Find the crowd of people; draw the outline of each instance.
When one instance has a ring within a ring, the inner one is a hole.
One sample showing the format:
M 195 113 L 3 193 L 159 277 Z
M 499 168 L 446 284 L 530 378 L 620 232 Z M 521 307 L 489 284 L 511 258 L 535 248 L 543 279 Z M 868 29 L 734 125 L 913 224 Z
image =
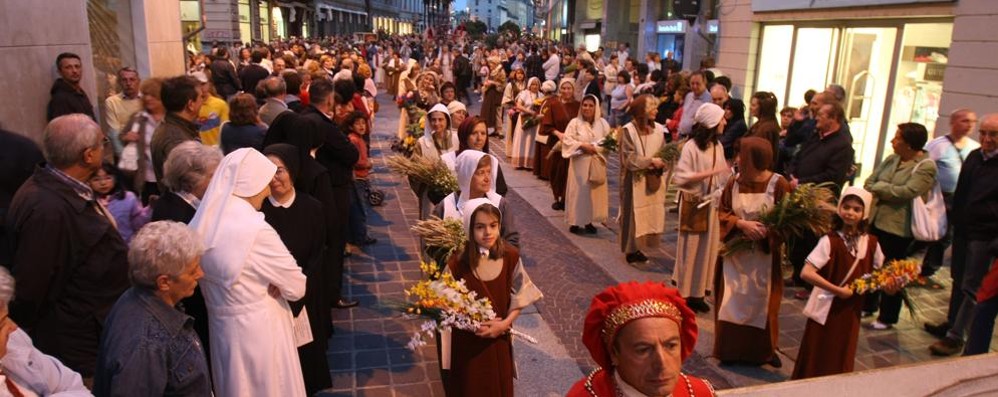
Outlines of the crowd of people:
M 878 316 L 864 325 L 873 331 L 890 330 L 899 320 L 902 302 L 897 284 L 878 294 L 856 295 L 847 284 L 890 260 L 924 256 L 921 283 L 932 286 L 948 245 L 953 245 L 951 272 L 954 281 L 947 321 L 925 327 L 941 340 L 928 348 L 937 355 L 986 353 L 998 311 L 998 273 L 989 272 L 996 257 L 998 224 L 998 114 L 978 119 L 971 109 L 953 111 L 949 133 L 931 141 L 924 125 L 900 123 L 891 142 L 893 151 L 865 181 L 857 181 L 853 146 L 839 85 L 808 94 L 804 106 L 779 108 L 776 95 L 761 91 L 739 100 L 731 81 L 707 59 L 695 70 L 685 70 L 669 57 L 631 55 L 629 46 L 591 51 L 526 37 L 489 46 L 463 38 L 435 41 L 410 35 L 359 43 L 347 38 L 215 46 L 191 57 L 186 75 L 143 78 L 131 67 L 117 71 L 118 90 L 101 106 L 102 124 L 80 83 L 84 70 L 77 54 L 60 53 L 41 146 L 12 132 L 0 132 L 4 166 L 0 265 L 0 307 L 10 312 L 0 323 L 0 352 L 26 352 L 3 357 L 8 390 L 46 395 L 59 390 L 84 395 L 311 395 L 332 386 L 326 353 L 333 310 L 357 306 L 343 295 L 344 258 L 376 241 L 367 232 L 372 170 L 370 136 L 383 96 L 399 103 L 398 141 L 415 138 L 410 155 L 444 163 L 457 180 L 458 190 L 441 196 L 428 186 L 412 182 L 421 220 L 433 216 L 461 221 L 469 241 L 451 256 L 424 252 L 480 296 L 489 297 L 498 316 L 474 332 L 456 330 L 439 336 L 441 377 L 448 395 L 512 395 L 515 370 L 510 330 L 521 309 L 544 297 L 522 266 L 520 238 L 502 170 L 504 163 L 550 183 L 552 208 L 564 212 L 569 233 L 592 236 L 610 219 L 608 161 L 619 156 L 619 245 L 627 263 L 641 264 L 667 231 L 666 216 L 675 211 L 679 224 L 675 268 L 668 282 L 611 286 L 593 299 L 581 338 L 600 368 L 572 387 L 569 396 L 712 394 L 710 384 L 679 371 L 696 344 L 696 313 L 716 312 L 713 354 L 724 365 L 783 365 L 777 353 L 780 304 L 786 286 L 801 300 L 824 294 L 833 302 L 825 317 L 809 318 L 792 378 L 798 379 L 852 371 L 862 317 Z M 839 197 L 833 232 L 782 241 L 759 220 L 760 214 L 803 184 L 830 184 Z M 939 241 L 919 241 L 912 230 L 913 202 L 930 195 L 937 186 L 945 200 L 949 230 Z M 755 249 L 723 257 L 721 245 L 738 237 L 752 241 Z M 784 279 L 784 257 L 793 265 L 793 274 Z M 468 112 L 474 102 L 482 102 L 479 115 Z M 672 145 L 674 160 L 662 156 Z M 980 143 L 969 137 L 977 127 Z

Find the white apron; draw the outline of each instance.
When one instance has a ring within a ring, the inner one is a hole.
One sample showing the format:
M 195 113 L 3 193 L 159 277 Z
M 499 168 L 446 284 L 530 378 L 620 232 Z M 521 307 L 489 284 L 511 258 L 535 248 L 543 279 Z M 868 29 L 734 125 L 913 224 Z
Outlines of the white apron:
M 718 315 L 719 320 L 741 325 L 745 325 L 765 329 L 767 321 L 769 298 L 771 288 L 772 254 L 767 254 L 758 249 L 754 249 L 735 254 L 724 258 L 723 274 L 724 292 Z M 770 180 L 764 193 L 739 193 L 738 182 L 733 183 L 732 194 L 732 210 L 740 218 L 746 220 L 756 220 L 766 208 L 772 208 L 775 202 L 775 186 L 781 175 L 774 173 Z

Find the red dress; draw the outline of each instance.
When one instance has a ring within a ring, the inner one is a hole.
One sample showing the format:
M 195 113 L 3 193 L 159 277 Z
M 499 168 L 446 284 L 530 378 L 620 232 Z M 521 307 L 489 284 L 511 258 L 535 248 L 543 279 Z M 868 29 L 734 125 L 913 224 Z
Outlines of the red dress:
M 566 397 L 614 397 L 618 396 L 617 390 L 612 373 L 601 368 L 597 369 L 584 378 L 575 383 L 566 395 Z M 680 378 L 677 382 L 671 394 L 672 397 L 692 397 L 715 396 L 714 390 L 710 383 L 705 380 L 680 373 Z

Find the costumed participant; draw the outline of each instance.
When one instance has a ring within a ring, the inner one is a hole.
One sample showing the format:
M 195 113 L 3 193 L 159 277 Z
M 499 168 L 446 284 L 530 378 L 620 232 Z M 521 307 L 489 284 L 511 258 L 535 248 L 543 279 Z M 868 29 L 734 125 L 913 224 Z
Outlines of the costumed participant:
M 738 252 L 723 258 L 721 276 L 716 278 L 714 289 L 718 310 L 715 326 L 714 356 L 726 364 L 741 363 L 760 365 L 767 363 L 777 368 L 783 366 L 777 352 L 779 329 L 778 322 L 782 292 L 781 250 L 783 242 L 767 231 L 766 227 L 757 220 L 759 216 L 789 193 L 791 187 L 784 177 L 772 171 L 774 161 L 771 144 L 765 138 L 746 137 L 741 139 L 736 159 L 740 172 L 728 181 L 720 199 L 719 216 L 722 236 L 727 240 L 741 236 L 756 242 L 752 250 Z
M 606 160 L 603 149 L 597 145 L 611 132 L 608 122 L 602 118 L 599 98 L 593 95 L 588 95 L 583 98 L 578 116 L 568 123 L 562 143 L 562 156 L 569 159 L 569 166 L 566 195 L 566 218 L 570 232 L 577 234 L 596 234 L 597 230 L 592 222 L 604 222 L 608 216 L 608 190 Z
M 676 290 L 659 283 L 629 282 L 608 287 L 593 298 L 584 321 L 583 342 L 598 367 L 586 377 L 578 381 L 567 393 L 567 397 L 676 397 L 715 396 L 713 388 L 708 381 L 681 373 L 682 362 L 694 351 L 697 338 L 696 316 L 687 306 Z
M 499 164 L 498 160 L 494 156 L 475 150 L 468 149 L 457 156 L 456 176 L 458 181 L 459 191 L 450 194 L 434 207 L 432 214 L 443 219 L 463 219 L 463 205 L 471 200 L 481 198 L 487 199 L 501 211 L 507 215 L 502 218 L 501 233 L 504 240 L 515 247 L 519 247 L 519 233 L 514 221 L 513 213 L 507 212 L 507 201 L 495 190 Z
M 301 150 L 293 145 L 280 143 L 266 147 L 263 153 L 278 167 L 270 186 L 271 193 L 262 206 L 265 219 L 276 231 L 307 278 L 305 295 L 301 300 L 289 302 L 293 314 L 298 318 L 305 310 L 313 337 L 312 341 L 297 348 L 308 396 L 332 386 L 327 356 L 328 340 L 332 333 L 332 321 L 323 285 L 325 261 L 326 235 L 326 224 L 313 219 L 324 219 L 322 203 L 306 193 L 295 188 L 294 182 L 300 174 Z
M 512 68 L 509 77 L 508 83 L 504 88 L 501 102 L 502 106 L 501 111 L 501 117 L 503 121 L 504 137 L 505 145 L 507 153 L 511 151 L 514 128 L 518 118 L 518 110 L 517 101 L 521 93 L 527 90 L 528 84 L 524 70 L 521 68 Z
M 469 114 L 466 105 L 459 101 L 455 100 L 446 105 L 451 118 L 451 128 L 452 132 L 458 132 L 459 126 L 468 118 Z
M 456 151 L 459 145 L 457 134 L 450 130 L 450 118 L 446 106 L 438 104 L 427 113 L 424 134 L 417 142 L 415 149 L 415 155 L 431 161 L 443 161 L 452 172 L 455 168 L 455 164 L 446 162 L 443 157 L 445 153 Z M 425 219 L 435 203 L 439 202 L 439 197 L 430 198 L 430 188 L 414 181 L 409 181 L 419 200 L 420 215 L 419 219 Z
M 560 141 L 568 124 L 578 113 L 580 103 L 575 100 L 574 92 L 575 82 L 569 78 L 564 78 L 559 85 L 559 96 L 545 101 L 542 107 L 547 107 L 546 111 L 542 110 L 542 116 L 538 133 L 542 136 L 548 135 L 546 144 L 538 145 L 541 149 L 535 152 L 535 175 L 539 167 L 537 162 L 542 163 L 542 167 L 547 167 L 541 170 L 542 180 L 546 170 L 551 187 L 554 200 L 551 209 L 564 210 L 565 196 L 568 174 L 568 160 L 561 156 L 549 155 L 560 146 Z
M 485 119 L 488 126 L 492 130 L 492 134 L 498 135 L 501 124 L 500 110 L 501 104 L 503 87 L 505 86 L 507 78 L 506 73 L 502 66 L 498 56 L 490 56 L 487 58 L 488 68 L 488 73 L 482 85 L 483 95 L 483 101 L 481 107 L 481 116 Z
M 535 142 L 537 133 L 538 123 L 528 127 L 523 127 L 525 115 L 532 117 L 539 117 L 538 110 L 534 110 L 533 106 L 535 101 L 542 98 L 540 93 L 542 84 L 537 77 L 531 77 L 527 84 L 527 88 L 518 95 L 515 102 L 516 113 L 512 120 L 515 125 L 507 146 L 507 155 L 517 169 L 531 169 L 534 165 Z M 553 87 L 553 83 L 549 85 Z
M 855 295 L 849 285 L 856 279 L 882 265 L 884 257 L 876 236 L 867 233 L 868 221 L 873 203 L 873 195 L 860 187 L 851 186 L 845 188 L 839 201 L 835 230 L 820 238 L 818 244 L 809 255 L 800 277 L 815 286 L 810 299 L 832 300 L 829 308 L 820 322 L 809 316 L 793 373 L 792 379 L 799 379 L 853 372 L 860 324 L 860 318 L 865 296 Z M 897 289 L 887 291 L 892 293 Z
M 456 164 L 456 157 L 466 150 L 473 150 L 485 153 L 490 153 L 487 131 L 487 126 L 484 119 L 475 116 L 461 122 L 456 129 L 459 143 L 457 151 L 445 153 L 442 158 L 446 164 Z M 508 187 L 505 181 L 501 167 L 497 162 L 497 169 L 496 176 L 494 180 L 495 190 L 499 195 L 504 196 L 508 192 Z M 456 122 L 456 118 L 452 114 L 452 120 Z
M 411 92 L 414 97 L 418 95 L 417 84 L 417 78 L 421 68 L 416 60 L 410 59 L 407 63 L 404 69 L 399 75 L 397 86 L 397 96 L 408 102 L 407 98 Z M 408 136 L 407 126 L 411 123 L 419 121 L 416 117 L 418 105 L 414 108 L 410 108 L 400 104 L 400 114 L 398 132 L 398 138 L 403 139 Z M 415 99 L 414 103 L 421 103 Z
M 264 215 L 258 212 L 270 192 L 269 185 L 278 167 L 255 149 L 243 148 L 228 154 L 219 166 L 191 223 L 191 227 L 204 239 L 206 249 L 201 261 L 204 275 L 200 283 L 207 304 L 211 334 L 211 361 L 215 391 L 218 396 L 274 395 L 289 396 L 305 396 L 306 392 L 294 338 L 291 310 L 287 301 L 300 299 L 305 295 L 306 278 L 275 230 L 264 219 Z
M 638 97 L 632 102 L 629 113 L 632 120 L 623 127 L 620 134 L 620 169 L 621 177 L 619 221 L 621 231 L 619 237 L 620 248 L 628 263 L 646 262 L 649 258 L 640 250 L 657 247 L 661 240 L 661 234 L 665 232 L 665 194 L 667 187 L 666 162 L 654 156 L 666 144 L 664 127 L 654 122 L 659 102 L 649 94 Z
M 709 312 L 710 308 L 703 298 L 712 286 L 716 262 L 721 244 L 720 226 L 717 216 L 717 200 L 730 174 L 724 155 L 724 151 L 718 139 L 725 128 L 724 109 L 709 102 L 699 107 L 694 116 L 693 138 L 685 143 L 674 170 L 673 181 L 680 190 L 679 228 L 675 270 L 672 276 L 672 281 L 692 309 L 699 312 Z
M 444 372 L 443 380 L 446 396 L 514 396 L 513 381 L 516 375 L 510 330 L 522 309 L 534 303 L 543 297 L 541 291 L 534 285 L 525 271 L 517 249 L 500 238 L 503 213 L 486 198 L 468 200 L 463 207 L 463 221 L 468 238 L 464 251 L 450 258 L 445 270 L 453 275 L 456 280 L 465 282 L 469 290 L 490 300 L 497 317 L 482 324 L 476 333 L 455 329 L 449 333 L 441 333 L 441 351 L 451 353 L 440 358 L 441 368 Z

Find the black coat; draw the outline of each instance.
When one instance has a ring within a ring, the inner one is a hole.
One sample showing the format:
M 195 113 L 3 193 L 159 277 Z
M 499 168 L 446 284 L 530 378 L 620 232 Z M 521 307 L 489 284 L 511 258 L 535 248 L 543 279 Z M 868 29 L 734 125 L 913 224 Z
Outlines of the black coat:
M 472 79 L 474 73 L 468 58 L 462 55 L 454 59 L 454 65 L 455 85 L 458 90 L 465 89 L 471 86 Z
M 840 189 L 845 182 L 854 160 L 854 150 L 852 146 L 850 137 L 841 130 L 823 139 L 816 134 L 803 144 L 789 170 L 789 174 L 797 178 L 801 184 L 806 183 L 817 183 L 834 182 Z
M 991 241 L 998 235 L 998 156 L 985 160 L 980 149 L 976 149 L 969 154 L 962 166 L 953 200 L 953 224 L 957 235 L 964 236 L 970 240 L 981 241 Z
M 0 170 L 4 170 L 0 174 L 0 264 L 6 264 L 11 262 L 12 248 L 3 227 L 5 223 L 7 210 L 15 193 L 20 187 L 32 174 L 36 166 L 44 160 L 41 152 L 37 145 L 29 139 L 16 133 L 0 130 Z
M 231 63 L 224 59 L 217 59 L 211 63 L 210 68 L 212 76 L 212 81 L 218 93 L 223 99 L 228 97 L 243 89 L 240 79 Z
M 50 121 L 55 118 L 64 115 L 78 113 L 86 114 L 92 119 L 96 120 L 93 106 L 85 92 L 77 90 L 63 79 L 59 78 L 54 83 L 50 90 L 51 98 L 47 107 L 47 120 Z
M 267 69 L 258 64 L 251 64 L 242 68 L 238 73 L 243 91 L 251 94 L 255 96 L 256 92 L 255 92 L 257 85 L 260 81 L 269 77 L 270 73 Z
M 172 192 L 167 192 L 152 204 L 152 212 L 150 222 L 165 220 L 185 223 L 189 223 L 193 218 L 197 210 L 186 202 L 183 198 Z
M 7 230 L 13 238 L 15 246 L 12 273 L 17 281 L 17 299 L 10 304 L 10 316 L 28 333 L 39 350 L 56 358 L 85 377 L 94 376 L 100 336 L 105 319 L 116 300 L 129 286 L 126 244 L 107 218 L 99 213 L 93 203 L 83 200 L 68 183 L 58 178 L 50 171 L 39 166 L 13 198 L 7 220 Z
M 333 121 L 328 118 L 310 104 L 302 113 L 307 122 L 303 128 L 309 128 L 313 131 L 309 133 L 324 137 L 323 144 L 316 153 L 316 160 L 328 170 L 332 187 L 351 185 L 353 177 L 353 167 L 359 159 L 359 151 Z

